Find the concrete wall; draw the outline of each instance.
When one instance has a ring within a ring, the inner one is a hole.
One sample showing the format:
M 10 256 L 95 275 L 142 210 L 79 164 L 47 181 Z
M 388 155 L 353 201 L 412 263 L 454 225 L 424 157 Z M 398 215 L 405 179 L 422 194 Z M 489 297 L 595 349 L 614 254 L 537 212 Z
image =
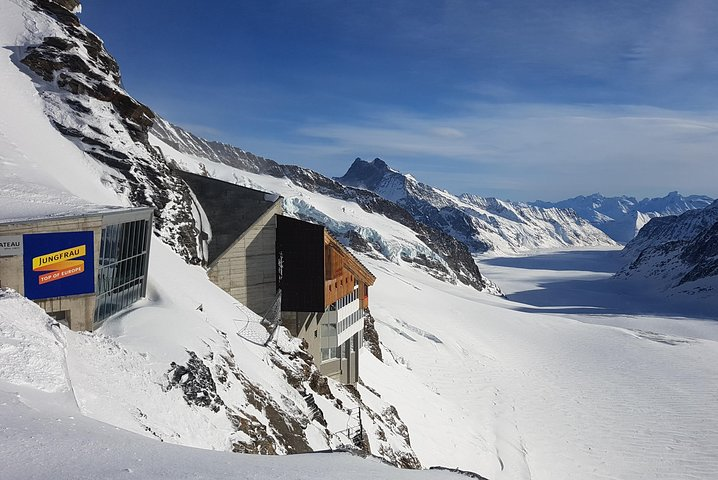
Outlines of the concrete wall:
M 209 267 L 208 274 L 210 280 L 259 315 L 263 315 L 272 304 L 276 294 L 276 257 L 275 253 L 276 233 L 276 215 L 282 213 L 281 202 L 278 201 L 258 219 Z
M 0 224 L 0 236 L 45 233 L 85 231 L 94 231 L 94 263 L 96 269 L 99 262 L 102 222 L 102 216 L 96 215 L 94 216 Z M 69 326 L 72 330 L 92 330 L 96 298 L 94 294 L 89 294 L 38 300 L 34 301 L 49 313 L 71 310 Z M 23 256 L 12 256 L 10 257 L 0 257 L 0 286 L 13 288 L 24 295 Z

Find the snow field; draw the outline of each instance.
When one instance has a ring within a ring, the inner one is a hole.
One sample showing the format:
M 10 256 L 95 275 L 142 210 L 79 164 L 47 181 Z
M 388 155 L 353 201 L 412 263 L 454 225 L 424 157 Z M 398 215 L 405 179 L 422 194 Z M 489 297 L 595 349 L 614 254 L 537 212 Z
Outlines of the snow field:
M 462 478 L 446 472 L 398 470 L 375 460 L 366 460 L 346 454 L 317 454 L 286 456 L 263 456 L 210 451 L 162 443 L 83 416 L 63 405 L 60 395 L 21 390 L 11 393 L 0 387 L 0 457 L 7 460 L 3 466 L 3 479 L 28 480 L 55 478 L 70 478 L 79 480 L 114 479 L 240 479 L 306 480 L 339 475 L 350 480 L 358 480 L 367 478 L 392 480 L 417 479 L 437 480 Z
M 392 352 L 383 363 L 363 361 L 362 378 L 399 409 L 412 434 L 412 445 L 424 464 L 442 462 L 478 472 L 492 479 L 582 479 L 605 478 L 638 479 L 713 478 L 718 469 L 718 422 L 714 414 L 718 389 L 718 343 L 711 340 L 663 334 L 658 327 L 647 332 L 592 324 L 590 315 L 559 316 L 519 311 L 523 306 L 438 282 L 410 270 L 364 258 L 378 278 L 372 293 L 372 312 L 384 347 Z M 441 344 L 411 332 L 419 328 L 440 339 Z M 569 279 L 577 272 L 565 270 L 553 274 Z M 532 270 L 526 270 L 522 283 L 531 278 Z M 592 276 L 592 272 L 579 272 L 579 276 Z M 534 278 L 548 275 L 539 270 Z M 716 331 L 717 323 L 705 328 Z

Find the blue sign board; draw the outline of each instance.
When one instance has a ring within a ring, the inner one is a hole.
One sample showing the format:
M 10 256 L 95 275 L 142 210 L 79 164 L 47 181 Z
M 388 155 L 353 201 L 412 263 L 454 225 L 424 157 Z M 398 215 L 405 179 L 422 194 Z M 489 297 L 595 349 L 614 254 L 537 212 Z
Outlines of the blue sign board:
M 24 295 L 30 299 L 41 299 L 91 293 L 95 293 L 94 256 L 94 233 L 89 230 L 79 232 L 71 232 L 32 234 L 23 234 Z

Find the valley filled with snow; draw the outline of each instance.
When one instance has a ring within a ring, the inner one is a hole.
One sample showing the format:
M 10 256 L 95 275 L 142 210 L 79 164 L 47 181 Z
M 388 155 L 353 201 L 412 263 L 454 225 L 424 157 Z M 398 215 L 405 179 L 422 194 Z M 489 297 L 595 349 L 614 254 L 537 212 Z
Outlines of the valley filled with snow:
M 469 289 L 443 284 L 418 273 L 389 264 L 368 261 L 378 278 L 372 311 L 384 349 L 383 364 L 366 352 L 362 358 L 362 379 L 382 393 L 382 398 L 396 405 L 412 434 L 412 446 L 424 464 L 442 463 L 476 471 L 491 479 L 637 479 L 714 478 L 718 468 L 718 421 L 714 415 L 718 389 L 718 319 L 701 314 L 685 317 L 672 305 L 610 276 L 619 262 L 617 250 L 553 251 L 518 257 L 481 259 L 482 271 L 501 285 L 508 299 L 476 294 Z

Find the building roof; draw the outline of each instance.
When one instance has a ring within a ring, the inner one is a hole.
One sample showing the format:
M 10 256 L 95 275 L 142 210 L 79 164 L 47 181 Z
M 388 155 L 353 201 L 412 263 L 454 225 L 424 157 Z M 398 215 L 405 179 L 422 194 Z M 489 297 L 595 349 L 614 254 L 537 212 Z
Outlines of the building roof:
M 151 207 L 130 207 L 99 205 L 90 204 L 77 206 L 59 205 L 49 205 L 38 202 L 23 206 L 26 208 L 9 212 L 4 209 L 0 209 L 0 225 L 45 222 L 51 220 L 57 220 L 72 219 L 90 217 L 97 217 L 108 218 L 109 223 L 117 223 L 113 221 L 118 215 L 135 215 L 148 213 L 155 210 Z M 13 205 L 18 206 L 15 202 Z
M 211 232 L 211 240 L 208 245 L 207 262 L 210 265 L 216 260 L 252 225 L 281 199 L 279 196 L 208 177 L 178 170 L 175 172 L 187 183 L 201 205 L 209 223 L 209 228 L 202 226 L 205 232 Z
M 353 271 L 353 273 L 368 285 L 370 286 L 374 284 L 376 278 L 367 267 L 363 265 L 355 255 L 350 251 L 337 239 L 329 231 L 326 227 L 324 227 L 325 239 L 329 239 L 332 244 L 341 249 L 344 254 L 350 259 L 349 265 L 349 269 Z
M 154 210 L 149 207 L 132 207 L 94 204 L 78 197 L 65 190 L 40 183 L 17 181 L 12 177 L 6 182 L 0 182 L 0 224 L 25 223 L 61 219 L 78 218 L 92 216 L 104 216 L 143 210 Z

